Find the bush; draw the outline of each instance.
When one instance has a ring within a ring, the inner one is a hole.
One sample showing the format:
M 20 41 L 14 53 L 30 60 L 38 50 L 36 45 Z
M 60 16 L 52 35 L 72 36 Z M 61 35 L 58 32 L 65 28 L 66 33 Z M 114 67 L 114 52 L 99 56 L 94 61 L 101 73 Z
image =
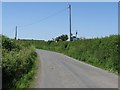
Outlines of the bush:
M 14 49 L 18 50 L 17 49 L 19 50 L 20 48 L 20 46 L 18 45 L 12 40 L 4 36 L 2 36 L 2 48 L 7 50 L 10 51 Z
M 8 38 L 4 36 L 3 35 L 2 41 L 3 39 L 2 44 L 3 48 L 2 49 L 2 73 L 3 75 L 2 80 L 3 78 L 2 82 L 3 80 L 2 84 L 3 86 L 1 87 L 6 88 L 11 88 L 15 87 L 16 83 L 24 74 L 29 72 L 31 69 L 35 61 L 35 59 L 37 56 L 37 55 L 34 50 L 34 47 L 33 46 L 29 46 L 28 48 L 28 44 L 25 42 L 21 42 L 21 45 L 20 43 L 19 45 L 20 41 L 19 42 Z

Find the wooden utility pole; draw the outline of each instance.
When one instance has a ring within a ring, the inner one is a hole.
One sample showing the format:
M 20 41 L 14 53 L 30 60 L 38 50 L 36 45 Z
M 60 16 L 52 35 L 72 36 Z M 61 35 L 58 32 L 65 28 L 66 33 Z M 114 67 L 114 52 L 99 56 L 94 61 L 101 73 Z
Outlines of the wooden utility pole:
M 16 25 L 15 32 L 15 41 L 17 38 L 17 27 Z
M 71 40 L 71 34 L 72 36 L 71 31 L 71 5 L 69 3 L 69 23 L 70 35 L 70 42 Z

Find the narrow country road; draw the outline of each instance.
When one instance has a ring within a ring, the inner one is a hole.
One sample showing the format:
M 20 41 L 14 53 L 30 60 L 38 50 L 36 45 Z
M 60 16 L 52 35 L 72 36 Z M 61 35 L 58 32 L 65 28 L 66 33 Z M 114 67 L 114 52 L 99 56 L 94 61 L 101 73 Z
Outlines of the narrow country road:
M 38 73 L 36 79 L 35 88 L 118 88 L 118 76 L 114 74 L 110 73 L 109 73 L 106 71 L 95 67 L 84 63 L 76 60 L 72 58 L 59 53 L 43 50 L 39 50 L 37 49 L 36 51 L 38 54 L 40 60 L 40 64 L 38 68 Z

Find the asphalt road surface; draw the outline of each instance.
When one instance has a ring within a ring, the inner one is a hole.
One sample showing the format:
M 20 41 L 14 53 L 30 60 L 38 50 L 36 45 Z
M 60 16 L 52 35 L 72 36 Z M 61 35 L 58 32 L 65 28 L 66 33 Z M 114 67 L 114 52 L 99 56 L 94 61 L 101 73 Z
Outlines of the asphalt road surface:
M 112 73 L 110 73 L 106 71 L 84 63 L 67 56 L 59 53 L 43 50 L 37 50 L 35 51 L 39 54 L 38 55 L 40 62 L 40 64 L 38 68 L 38 72 L 36 76 L 35 84 L 35 88 L 118 88 L 118 76 Z

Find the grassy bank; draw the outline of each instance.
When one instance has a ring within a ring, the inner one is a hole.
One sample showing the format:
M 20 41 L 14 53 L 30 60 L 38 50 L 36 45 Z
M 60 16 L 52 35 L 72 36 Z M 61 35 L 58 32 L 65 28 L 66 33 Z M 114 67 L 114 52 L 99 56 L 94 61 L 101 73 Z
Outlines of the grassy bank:
M 93 65 L 104 69 L 115 73 L 118 73 L 119 65 L 120 67 L 119 58 L 119 48 L 118 35 L 112 35 L 112 36 L 100 38 L 88 39 L 83 39 L 75 41 L 70 42 L 62 41 L 58 42 L 50 41 L 46 42 L 42 41 L 34 41 L 36 40 L 29 41 L 27 42 L 31 42 L 37 47 L 35 48 L 50 50 L 58 52 L 63 53 L 71 57 L 75 58 L 79 60 Z
M 37 54 L 35 52 L 35 48 L 31 45 L 25 42 L 22 42 L 10 39 L 4 36 L 2 36 L 2 75 L 3 73 L 2 82 L 3 88 L 7 88 L 11 89 L 16 88 L 27 88 L 29 85 L 31 81 L 32 80 L 35 73 L 35 71 L 34 70 L 37 59 L 36 60 Z

